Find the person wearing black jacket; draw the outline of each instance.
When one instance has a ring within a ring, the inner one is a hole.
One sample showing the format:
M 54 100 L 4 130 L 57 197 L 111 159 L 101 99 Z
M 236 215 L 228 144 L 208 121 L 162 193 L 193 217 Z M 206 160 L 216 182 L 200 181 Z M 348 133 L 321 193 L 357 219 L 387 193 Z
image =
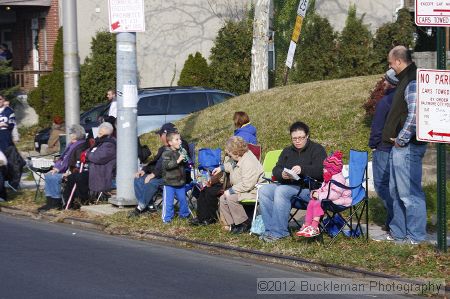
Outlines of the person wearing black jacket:
M 265 241 L 270 242 L 289 236 L 288 223 L 291 207 L 291 197 L 298 194 L 301 188 L 300 198 L 307 203 L 310 198 L 310 192 L 309 187 L 302 178 L 307 177 L 311 177 L 319 181 L 323 181 L 323 162 L 327 156 L 323 146 L 310 140 L 309 132 L 309 128 L 304 122 L 294 122 L 290 128 L 290 132 L 292 144 L 284 149 L 281 153 L 278 161 L 272 172 L 273 175 L 279 184 L 268 184 L 261 187 L 258 193 L 260 203 L 261 213 L 265 227 L 265 231 L 260 238 Z M 300 180 L 295 180 L 293 176 L 284 170 L 286 169 L 299 176 Z
M 162 145 L 153 159 L 138 172 L 135 174 L 134 186 L 135 194 L 138 204 L 134 211 L 130 211 L 129 217 L 139 216 L 144 213 L 151 213 L 156 212 L 156 208 L 154 206 L 154 198 L 159 188 L 163 185 L 162 170 L 162 154 L 168 145 L 166 137 L 168 133 L 174 133 L 178 131 L 174 124 L 166 122 L 156 134 L 159 134 Z M 189 147 L 186 141 L 182 140 L 182 147 L 189 153 Z

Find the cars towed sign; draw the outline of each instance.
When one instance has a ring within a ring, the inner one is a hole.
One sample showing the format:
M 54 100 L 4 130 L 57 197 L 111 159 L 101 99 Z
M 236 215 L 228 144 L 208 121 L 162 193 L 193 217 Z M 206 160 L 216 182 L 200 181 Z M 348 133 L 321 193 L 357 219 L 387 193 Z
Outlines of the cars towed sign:
M 422 141 L 444 143 L 450 143 L 450 70 L 417 69 L 417 103 L 416 107 L 417 111 L 417 139 Z
M 416 25 L 421 26 L 450 26 L 450 1 L 423 0 L 416 0 L 416 8 L 415 21 Z

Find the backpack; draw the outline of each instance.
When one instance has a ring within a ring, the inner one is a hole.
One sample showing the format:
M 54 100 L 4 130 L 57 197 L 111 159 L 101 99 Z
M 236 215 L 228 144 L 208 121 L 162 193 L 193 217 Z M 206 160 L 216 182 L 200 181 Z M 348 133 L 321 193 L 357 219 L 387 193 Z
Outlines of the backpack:
M 151 154 L 151 151 L 147 145 L 142 145 L 140 141 L 140 139 L 139 137 L 137 138 L 138 142 L 138 148 L 137 146 L 138 153 L 138 157 L 141 164 L 145 163 L 145 162 Z

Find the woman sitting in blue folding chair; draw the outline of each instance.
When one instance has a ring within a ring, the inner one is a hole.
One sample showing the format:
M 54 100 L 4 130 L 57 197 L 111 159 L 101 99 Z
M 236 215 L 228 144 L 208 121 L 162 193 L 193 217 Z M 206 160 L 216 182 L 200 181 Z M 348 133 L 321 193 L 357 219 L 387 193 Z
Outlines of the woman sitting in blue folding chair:
M 320 231 L 319 227 L 320 219 L 324 214 L 321 204 L 321 201 L 326 199 L 331 201 L 335 204 L 347 207 L 351 205 L 352 202 L 351 191 L 343 188 L 335 184 L 331 184 L 332 180 L 346 186 L 346 181 L 342 173 L 343 166 L 342 159 L 342 152 L 337 151 L 323 161 L 323 177 L 324 181 L 319 189 L 311 192 L 311 198 L 307 207 L 304 223 L 300 230 L 296 234 L 297 236 L 308 237 L 314 237 L 319 235 Z

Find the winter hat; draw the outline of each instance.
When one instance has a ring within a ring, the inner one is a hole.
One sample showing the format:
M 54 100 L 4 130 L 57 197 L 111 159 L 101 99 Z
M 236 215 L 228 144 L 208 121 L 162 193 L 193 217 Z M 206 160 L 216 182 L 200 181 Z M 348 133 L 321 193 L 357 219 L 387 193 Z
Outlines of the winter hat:
M 56 116 L 53 118 L 53 122 L 58 125 L 61 125 L 63 122 L 64 121 L 62 117 L 60 116 Z
M 399 81 L 396 76 L 396 75 L 395 71 L 391 68 L 385 74 L 385 80 L 391 84 L 392 85 L 397 86 L 397 85 Z
M 332 175 L 342 172 L 343 167 L 342 158 L 342 152 L 338 151 L 335 151 L 332 155 L 326 158 L 323 163 L 324 168 Z

